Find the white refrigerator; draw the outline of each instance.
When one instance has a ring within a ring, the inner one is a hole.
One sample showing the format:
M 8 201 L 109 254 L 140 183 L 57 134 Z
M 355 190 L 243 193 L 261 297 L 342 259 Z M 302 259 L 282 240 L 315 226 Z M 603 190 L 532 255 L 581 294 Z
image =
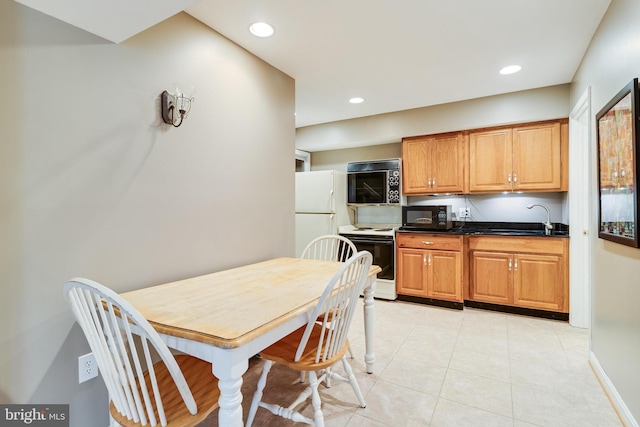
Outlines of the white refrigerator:
M 325 171 L 295 172 L 295 201 L 296 213 L 295 217 L 296 225 L 295 231 L 296 245 L 296 257 L 300 256 L 307 244 L 317 237 L 327 234 L 337 234 L 339 226 L 350 224 L 349 213 L 346 203 L 347 182 L 346 173 L 333 170 Z

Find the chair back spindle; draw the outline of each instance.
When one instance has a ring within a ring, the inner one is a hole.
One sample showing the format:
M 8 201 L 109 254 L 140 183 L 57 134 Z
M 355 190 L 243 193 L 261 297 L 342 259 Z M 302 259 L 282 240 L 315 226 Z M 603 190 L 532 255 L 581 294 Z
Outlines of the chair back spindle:
M 355 245 L 348 239 L 342 236 L 336 235 L 325 235 L 317 238 L 310 242 L 303 251 L 301 258 L 319 260 L 344 262 L 357 252 Z
M 181 370 L 174 357 L 151 325 L 126 301 L 110 289 L 98 283 L 87 279 L 78 278 L 70 281 L 64 286 L 64 292 L 70 304 L 71 308 L 87 339 L 94 355 L 113 404 L 119 413 L 128 419 L 141 424 L 155 426 L 159 423 L 163 426 L 167 426 L 167 419 L 157 378 L 154 369 L 151 347 L 163 361 L 171 376 L 188 410 L 192 415 L 197 413 L 197 405 Z M 141 352 L 137 347 L 135 337 L 140 339 Z
M 372 264 L 372 255 L 366 251 L 361 251 L 352 257 L 334 276 L 326 288 L 312 313 L 297 350 L 295 361 L 299 361 L 306 347 L 316 322 L 322 322 L 322 329 L 316 355 L 316 363 L 323 362 L 332 358 L 344 348 L 347 338 L 347 333 L 354 315 L 355 303 L 364 287 L 368 272 Z

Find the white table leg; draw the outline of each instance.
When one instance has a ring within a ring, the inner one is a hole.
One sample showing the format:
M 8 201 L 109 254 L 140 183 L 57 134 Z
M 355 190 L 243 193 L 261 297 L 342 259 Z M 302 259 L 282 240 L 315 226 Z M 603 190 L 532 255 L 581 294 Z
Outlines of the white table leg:
M 243 416 L 242 403 L 243 397 L 241 391 L 242 381 L 242 376 L 248 368 L 248 359 L 243 357 L 232 349 L 223 349 L 215 348 L 214 353 L 213 373 L 218 379 L 218 386 L 220 390 L 219 407 L 219 425 L 222 427 L 243 427 Z
M 376 278 L 375 276 L 368 279 L 368 283 L 363 292 L 364 305 L 363 310 L 364 310 L 365 344 L 365 361 L 367 373 L 373 373 L 373 368 L 375 361 L 375 357 L 373 349 L 374 323 L 374 297 L 373 299 L 376 283 Z

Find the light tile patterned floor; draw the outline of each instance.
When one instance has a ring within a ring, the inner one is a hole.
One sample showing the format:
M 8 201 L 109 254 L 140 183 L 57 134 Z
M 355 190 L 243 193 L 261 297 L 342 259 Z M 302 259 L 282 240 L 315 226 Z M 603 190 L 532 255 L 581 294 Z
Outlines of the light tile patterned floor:
M 588 364 L 588 330 L 571 327 L 568 323 L 467 308 L 461 311 L 410 303 L 375 300 L 375 340 L 376 362 L 374 374 L 364 374 L 364 342 L 361 310 L 351 327 L 350 340 L 356 357 L 351 363 L 357 375 L 368 406 L 360 409 L 348 384 L 334 382 L 330 390 L 321 386 L 325 422 L 328 427 L 390 426 L 397 427 L 426 426 L 498 426 L 520 427 L 531 426 L 618 426 L 622 425 Z M 301 389 L 297 374 L 277 365 L 270 375 L 264 400 L 277 402 L 292 401 Z M 261 360 L 253 359 L 243 385 L 245 417 L 261 368 Z M 273 415 L 260 408 L 254 426 L 287 426 L 295 424 Z M 311 417 L 310 404 L 302 412 Z

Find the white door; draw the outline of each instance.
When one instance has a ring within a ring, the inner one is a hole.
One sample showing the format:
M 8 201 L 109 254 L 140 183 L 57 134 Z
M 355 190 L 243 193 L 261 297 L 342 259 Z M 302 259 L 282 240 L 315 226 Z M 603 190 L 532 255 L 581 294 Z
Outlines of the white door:
M 295 199 L 296 213 L 335 213 L 334 181 L 334 171 L 329 170 L 327 171 L 297 172 L 295 175 Z
M 296 214 L 295 222 L 296 221 L 295 235 L 296 241 L 296 257 L 300 257 L 304 249 L 313 239 L 322 235 L 337 233 L 337 226 L 334 214 Z

